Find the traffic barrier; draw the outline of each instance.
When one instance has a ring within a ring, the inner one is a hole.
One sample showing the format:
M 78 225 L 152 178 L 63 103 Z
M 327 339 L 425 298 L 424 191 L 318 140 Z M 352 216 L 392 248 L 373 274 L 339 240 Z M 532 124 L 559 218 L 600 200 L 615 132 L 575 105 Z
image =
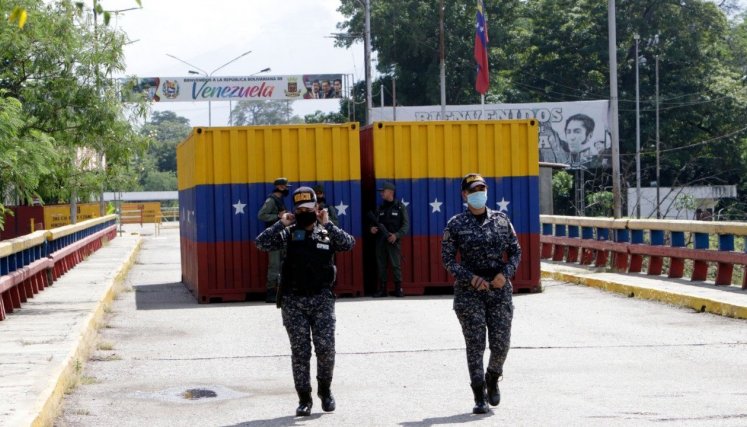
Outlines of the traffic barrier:
M 361 130 L 361 149 L 363 208 L 365 212 L 372 211 L 382 201 L 377 190 L 386 180 L 396 185 L 395 198 L 406 204 L 410 220 L 410 230 L 401 240 L 403 288 L 406 294 L 422 294 L 433 288 L 452 288 L 454 280 L 442 266 L 441 245 L 443 230 L 451 216 L 465 211 L 460 185 L 464 175 L 471 172 L 481 173 L 488 185 L 488 201 L 490 209 L 503 211 L 511 220 L 522 249 L 522 258 L 512 281 L 514 292 L 537 292 L 541 290 L 540 264 L 539 182 L 538 141 L 538 122 L 534 120 L 508 120 L 504 121 L 437 121 L 415 122 L 377 122 Z M 367 288 L 372 291 L 376 282 L 375 235 L 364 232 Z M 371 225 L 366 221 L 365 231 Z
M 0 242 L 0 320 L 4 320 L 6 316 L 49 286 L 58 278 L 83 259 L 102 246 L 104 240 L 116 237 L 116 215 L 110 215 L 105 217 L 97 218 L 45 231 L 38 231 L 22 237 Z
M 182 279 L 199 303 L 238 301 L 265 295 L 268 255 L 258 250 L 253 241 L 265 227 L 256 215 L 273 188 L 272 182 L 279 177 L 286 177 L 294 187 L 323 185 L 327 198 L 337 209 L 341 227 L 357 239 L 353 251 L 336 254 L 338 294 L 361 295 L 363 291 L 361 229 L 361 177 L 359 131 L 357 123 L 331 124 L 197 128 L 177 148 Z M 292 209 L 291 197 L 285 197 L 286 208 Z
M 665 260 L 669 259 L 668 278 L 683 278 L 685 271 L 685 263 L 688 259 L 693 264 L 690 281 L 706 281 L 711 265 L 715 268 L 714 285 L 727 286 L 732 284 L 734 265 L 747 266 L 747 252 L 735 252 L 735 238 L 741 238 L 747 248 L 747 223 L 668 220 L 649 220 L 596 218 L 542 215 L 541 256 L 545 259 L 605 267 L 611 255 L 611 268 L 619 272 L 642 273 L 644 260 L 648 260 L 647 275 L 661 275 L 664 271 Z M 718 236 L 718 250 L 710 249 L 710 236 Z M 744 273 L 741 285 L 742 289 L 747 289 L 747 272 Z M 582 252 L 581 259 L 577 259 L 576 254 Z

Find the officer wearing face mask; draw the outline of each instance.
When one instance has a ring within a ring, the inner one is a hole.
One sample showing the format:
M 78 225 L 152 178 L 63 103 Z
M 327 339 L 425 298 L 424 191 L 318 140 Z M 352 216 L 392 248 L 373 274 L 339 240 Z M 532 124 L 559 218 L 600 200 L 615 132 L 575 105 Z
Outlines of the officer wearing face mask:
M 444 267 L 457 279 L 454 285 L 454 309 L 460 323 L 466 344 L 467 362 L 475 404 L 472 412 L 480 415 L 490 410 L 485 398 L 494 407 L 501 401 L 497 382 L 503 373 L 503 367 L 509 348 L 513 313 L 511 277 L 515 275 L 521 256 L 521 250 L 513 227 L 509 219 L 504 213 L 487 208 L 487 185 L 481 174 L 469 173 L 461 181 L 461 196 L 467 203 L 467 210 L 452 217 L 448 222 L 443 234 L 441 255 Z M 486 345 L 486 329 L 489 342 L 490 354 L 487 372 L 483 372 L 483 357 Z M 460 253 L 460 263 L 456 260 Z
M 325 412 L 335 411 L 336 403 L 330 389 L 334 367 L 335 351 L 335 316 L 334 309 L 335 297 L 331 289 L 335 279 L 334 252 L 350 251 L 355 243 L 355 239 L 330 221 L 327 209 L 318 210 L 316 194 L 310 187 L 300 187 L 293 193 L 294 213 L 283 213 L 277 223 L 262 232 L 256 239 L 256 246 L 263 251 L 286 249 L 286 255 L 282 265 L 281 286 L 281 297 L 282 319 L 290 340 L 294 382 L 299 398 L 299 405 L 296 411 L 296 416 L 310 416 L 312 405 L 310 375 L 311 342 L 312 338 L 317 361 L 318 396 Z
M 288 195 L 290 186 L 286 177 L 281 177 L 274 180 L 273 184 L 275 188 L 267 197 L 263 205 L 258 212 L 258 219 L 264 222 L 266 228 L 270 227 L 278 221 L 281 215 L 287 211 L 284 201 L 284 197 Z M 268 255 L 268 269 L 266 283 L 266 302 L 273 304 L 276 300 L 277 287 L 280 271 L 280 265 L 283 255 L 283 250 L 271 251 Z

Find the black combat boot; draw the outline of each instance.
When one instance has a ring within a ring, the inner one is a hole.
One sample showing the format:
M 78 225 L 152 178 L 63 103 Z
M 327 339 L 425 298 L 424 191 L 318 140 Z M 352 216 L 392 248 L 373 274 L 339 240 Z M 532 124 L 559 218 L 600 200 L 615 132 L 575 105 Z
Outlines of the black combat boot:
M 487 389 L 487 399 L 490 405 L 495 406 L 499 405 L 500 401 L 500 391 L 498 385 L 498 381 L 500 377 L 500 374 L 495 374 L 487 371 L 485 376 Z
M 311 409 L 313 405 L 313 401 L 311 395 L 311 391 L 307 392 L 298 392 L 299 400 L 299 405 L 296 411 L 296 416 L 310 416 L 311 412 Z
M 471 387 L 474 395 L 475 405 L 472 412 L 475 414 L 484 414 L 489 411 L 489 407 L 486 401 L 485 396 L 485 383 L 477 383 L 479 384 L 471 385 Z
M 331 392 L 330 388 L 331 384 L 331 380 L 318 380 L 318 389 L 317 396 L 321 399 L 322 407 L 323 411 L 328 412 L 333 412 L 336 408 L 336 403 L 334 397 Z
M 376 293 L 374 293 L 373 297 L 376 298 L 382 297 L 386 297 L 387 296 L 386 287 L 386 283 L 382 283 L 384 284 L 379 284 L 379 286 Z
M 404 297 L 404 293 L 402 287 L 401 282 L 395 282 L 395 294 L 394 292 L 395 297 Z

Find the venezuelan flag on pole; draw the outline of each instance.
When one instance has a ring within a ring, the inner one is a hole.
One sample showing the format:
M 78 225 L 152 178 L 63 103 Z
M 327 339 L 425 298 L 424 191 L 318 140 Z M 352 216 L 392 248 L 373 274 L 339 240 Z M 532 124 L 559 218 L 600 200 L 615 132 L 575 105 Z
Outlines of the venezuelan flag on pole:
M 477 63 L 477 74 L 475 87 L 478 92 L 483 95 L 487 92 L 489 85 L 489 77 L 488 54 L 487 50 L 488 42 L 488 32 L 485 17 L 483 0 L 477 0 L 476 27 L 474 50 L 474 57 Z

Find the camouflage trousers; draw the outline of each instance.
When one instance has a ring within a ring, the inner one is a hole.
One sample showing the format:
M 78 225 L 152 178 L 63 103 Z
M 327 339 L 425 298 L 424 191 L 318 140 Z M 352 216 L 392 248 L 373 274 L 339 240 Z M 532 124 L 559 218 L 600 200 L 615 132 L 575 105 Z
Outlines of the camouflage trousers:
M 508 281 L 503 288 L 486 291 L 477 291 L 468 284 L 457 283 L 455 287 L 454 302 L 454 309 L 460 323 L 465 340 L 468 367 L 471 384 L 479 384 L 484 382 L 483 358 L 486 346 L 486 329 L 489 342 L 490 356 L 487 370 L 494 374 L 501 375 L 503 371 L 503 365 L 506 359 L 510 344 L 511 326 L 513 316 L 512 285 Z
M 304 296 L 284 295 L 282 302 L 282 319 L 290 340 L 292 359 L 292 368 L 295 387 L 298 392 L 308 392 L 312 391 L 310 379 L 311 342 L 313 341 L 317 362 L 317 379 L 331 382 L 333 374 L 335 358 L 335 327 L 336 321 L 334 309 L 335 298 L 330 290 L 325 290 L 320 295 Z

